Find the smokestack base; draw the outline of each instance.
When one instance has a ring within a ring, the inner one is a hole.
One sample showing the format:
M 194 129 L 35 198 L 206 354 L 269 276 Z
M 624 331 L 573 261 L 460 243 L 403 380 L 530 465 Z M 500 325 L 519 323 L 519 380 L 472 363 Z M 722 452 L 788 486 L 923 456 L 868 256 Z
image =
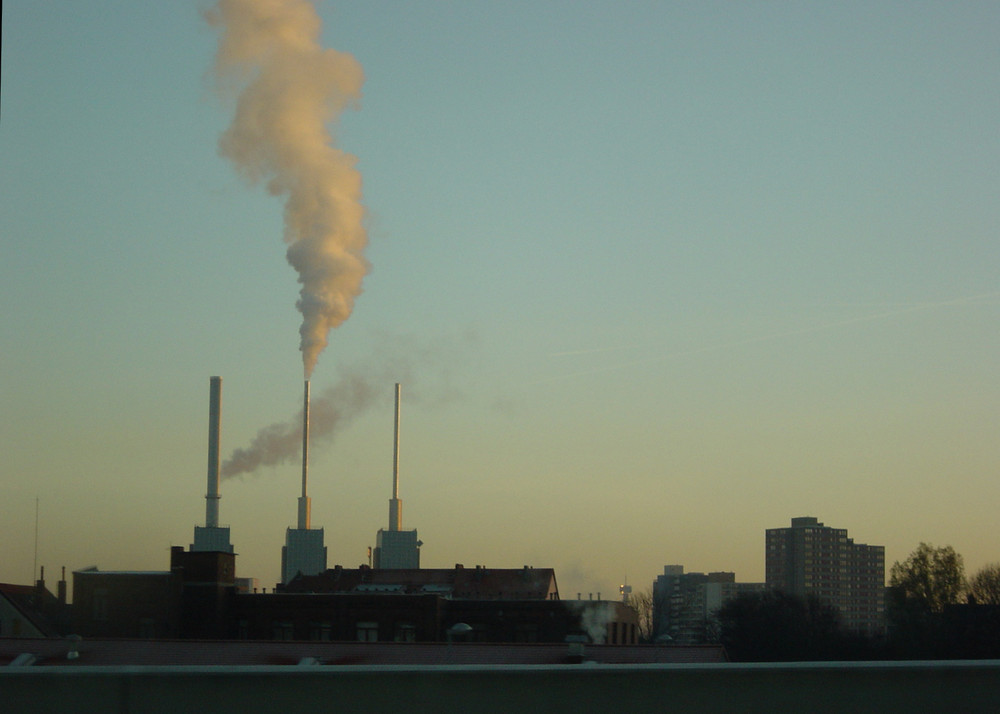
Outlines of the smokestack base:
M 192 552 L 217 552 L 234 553 L 234 548 L 231 543 L 229 527 L 205 527 L 195 526 L 194 537 L 194 541 L 190 546 L 189 550 Z
M 389 504 L 389 531 L 401 531 L 402 513 L 402 504 L 400 499 L 396 498 L 391 498 Z

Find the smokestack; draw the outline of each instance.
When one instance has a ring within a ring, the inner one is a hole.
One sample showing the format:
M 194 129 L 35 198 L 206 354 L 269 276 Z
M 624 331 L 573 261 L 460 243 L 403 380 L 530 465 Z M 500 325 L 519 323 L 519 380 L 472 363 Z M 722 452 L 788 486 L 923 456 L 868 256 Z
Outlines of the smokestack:
M 221 402 L 221 387 L 222 377 L 213 375 L 210 379 L 210 404 L 206 508 L 206 528 L 218 528 L 220 489 L 220 448 Z
M 304 397 L 302 439 L 302 493 L 298 503 L 298 529 L 305 530 L 310 529 L 310 519 L 311 503 L 307 493 L 308 471 L 309 414 L 310 400 L 310 380 L 304 380 Z
M 395 389 L 394 447 L 393 452 L 393 480 L 392 497 L 390 501 L 389 520 L 389 531 L 401 531 L 401 502 L 399 498 L 399 482 L 398 478 L 399 456 L 399 435 L 400 413 L 400 384 L 396 382 Z

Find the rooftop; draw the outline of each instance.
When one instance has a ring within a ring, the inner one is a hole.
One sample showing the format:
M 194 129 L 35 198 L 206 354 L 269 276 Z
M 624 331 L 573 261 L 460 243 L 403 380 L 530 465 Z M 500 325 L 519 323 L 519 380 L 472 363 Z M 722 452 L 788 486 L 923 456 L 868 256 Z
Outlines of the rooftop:
M 455 664 L 494 665 L 546 665 L 570 663 L 569 645 L 561 644 L 397 643 L 171 640 L 87 639 L 76 641 L 66 638 L 31 639 L 27 638 L 0 638 L 0 667 L 10 665 L 18 656 L 31 655 L 32 666 L 119 666 L 210 665 L 231 666 L 292 665 L 307 663 L 335 666 L 364 665 L 432 665 Z M 584 649 L 583 661 L 605 664 L 702 663 L 725 662 L 722 646 L 658 646 L 650 645 L 612 646 L 587 644 Z M 75 658 L 66 657 L 71 650 L 79 653 Z

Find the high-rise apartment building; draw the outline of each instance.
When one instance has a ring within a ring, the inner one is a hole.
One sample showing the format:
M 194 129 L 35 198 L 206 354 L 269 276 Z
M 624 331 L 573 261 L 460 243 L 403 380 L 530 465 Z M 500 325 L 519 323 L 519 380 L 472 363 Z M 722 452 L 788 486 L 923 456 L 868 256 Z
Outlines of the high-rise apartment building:
M 879 634 L 884 631 L 884 589 L 885 579 L 884 546 L 857 544 L 847 535 L 847 530 L 826 526 L 814 517 L 792 518 L 790 527 L 766 529 L 766 583 L 769 588 L 800 596 L 814 595 L 833 606 L 840 612 L 848 629 L 861 633 Z
M 663 575 L 657 577 L 653 584 L 653 633 L 656 638 L 669 638 L 674 644 L 698 644 L 710 641 L 717 611 L 729 600 L 742 593 L 763 591 L 765 583 L 736 583 L 734 572 L 685 573 L 683 565 L 666 565 Z

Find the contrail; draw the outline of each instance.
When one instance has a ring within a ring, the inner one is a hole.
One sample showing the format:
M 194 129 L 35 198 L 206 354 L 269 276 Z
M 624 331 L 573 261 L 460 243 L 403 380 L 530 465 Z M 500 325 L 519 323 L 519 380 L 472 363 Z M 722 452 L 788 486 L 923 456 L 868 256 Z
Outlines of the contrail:
M 602 353 L 635 349 L 639 345 L 622 345 L 607 347 L 582 349 L 561 351 L 549 353 L 548 357 L 559 357 L 574 356 L 588 354 Z
M 328 127 L 345 109 L 358 103 L 364 78 L 362 68 L 352 56 L 319 45 L 321 23 L 313 5 L 306 0 L 221 0 L 205 16 L 220 32 L 215 71 L 221 87 L 233 85 L 239 90 L 234 119 L 219 141 L 220 151 L 252 185 L 264 180 L 270 194 L 285 197 L 285 240 L 289 245 L 285 256 L 298 273 L 301 288 L 297 306 L 303 317 L 299 340 L 307 380 L 328 340 L 328 332 L 348 318 L 369 266 L 363 254 L 367 240 L 361 196 L 361 175 L 355 168 L 356 158 L 335 147 Z
M 619 370 L 658 362 L 673 358 L 739 347 L 777 339 L 823 331 L 846 325 L 884 319 L 914 312 L 955 305 L 961 305 L 1000 297 L 1000 291 L 973 296 L 969 296 L 933 302 L 909 303 L 904 307 L 856 317 L 833 321 L 792 330 L 767 334 L 736 341 L 717 344 L 619 363 L 607 366 L 535 380 L 530 384 L 535 384 L 563 380 L 600 373 Z M 595 349 L 571 351 L 556 353 L 549 356 L 581 354 L 622 349 L 610 348 L 606 350 Z

